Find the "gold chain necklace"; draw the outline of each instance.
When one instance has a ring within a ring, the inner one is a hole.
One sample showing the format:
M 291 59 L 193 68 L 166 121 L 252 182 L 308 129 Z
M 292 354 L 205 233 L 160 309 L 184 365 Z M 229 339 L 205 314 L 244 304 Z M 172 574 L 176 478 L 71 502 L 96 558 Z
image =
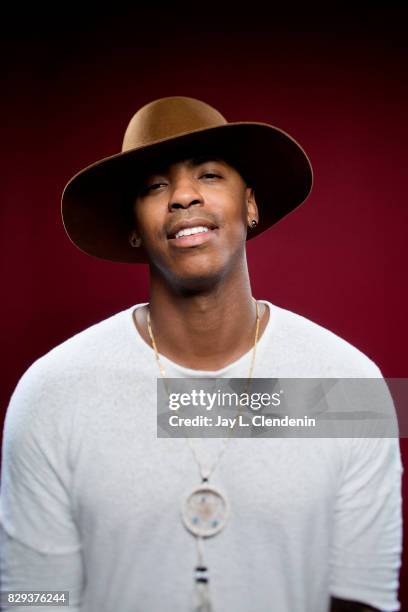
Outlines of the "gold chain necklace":
M 193 604 L 193 612 L 211 612 L 212 608 L 208 587 L 208 569 L 203 559 L 203 538 L 212 536 L 218 533 L 225 525 L 230 512 L 229 504 L 226 495 L 217 488 L 208 484 L 211 475 L 220 461 L 231 438 L 231 432 L 229 437 L 223 441 L 223 445 L 212 467 L 205 471 L 198 458 L 193 444 L 190 438 L 186 437 L 200 472 L 202 483 L 191 491 L 184 501 L 182 508 L 182 515 L 184 526 L 196 537 L 198 557 L 195 569 L 195 600 Z M 162 376 L 168 395 L 170 395 L 166 380 L 167 376 L 163 365 L 160 360 L 158 349 L 151 326 L 150 311 L 148 307 L 147 318 L 147 323 L 149 334 L 155 354 L 156 360 Z M 253 298 L 256 306 L 256 325 L 254 345 L 252 351 L 252 356 L 246 389 L 248 391 L 254 369 L 260 322 L 258 301 Z M 228 431 L 232 432 L 238 419 L 234 419 L 234 426 Z

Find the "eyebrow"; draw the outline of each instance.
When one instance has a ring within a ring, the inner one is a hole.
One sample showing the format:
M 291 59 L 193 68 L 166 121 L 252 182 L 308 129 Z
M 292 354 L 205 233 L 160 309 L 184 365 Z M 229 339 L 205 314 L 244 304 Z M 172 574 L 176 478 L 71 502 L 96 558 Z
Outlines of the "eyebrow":
M 214 155 L 201 155 L 199 156 L 195 156 L 191 158 L 189 158 L 189 161 L 192 166 L 197 166 L 207 162 L 212 161 L 222 162 L 225 161 L 221 158 Z
M 182 161 L 188 162 L 191 166 L 195 167 L 210 161 L 223 162 L 225 163 L 225 160 L 220 157 L 213 155 L 209 154 L 203 155 L 198 155 L 177 160 L 176 161 L 161 165 L 153 169 L 147 176 L 164 173 L 173 163 L 178 163 Z

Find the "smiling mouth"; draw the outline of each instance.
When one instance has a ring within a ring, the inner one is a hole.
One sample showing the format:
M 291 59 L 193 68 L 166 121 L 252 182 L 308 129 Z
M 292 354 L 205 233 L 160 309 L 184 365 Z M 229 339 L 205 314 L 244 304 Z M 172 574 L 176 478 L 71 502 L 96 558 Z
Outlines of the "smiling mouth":
M 212 228 L 207 227 L 205 230 L 196 231 L 191 233 L 182 231 L 177 233 L 174 237 L 169 237 L 169 240 L 174 247 L 179 248 L 194 247 L 199 245 L 204 244 L 210 241 L 218 234 L 219 230 L 220 229 L 216 227 Z
M 196 218 L 191 220 L 190 224 L 186 224 L 180 223 L 174 227 L 179 229 L 174 229 L 167 233 L 167 239 L 178 239 L 186 235 L 190 235 L 200 233 L 204 233 L 218 228 L 213 222 L 205 219 Z
M 218 227 L 208 227 L 208 225 L 206 231 L 194 232 L 190 234 L 185 234 L 182 236 L 177 236 L 177 234 L 173 236 L 169 236 L 168 239 L 171 240 L 181 240 L 181 238 L 185 238 L 189 236 L 198 236 L 202 234 L 208 234 L 208 233 L 218 229 Z M 190 228 L 185 228 L 188 229 Z

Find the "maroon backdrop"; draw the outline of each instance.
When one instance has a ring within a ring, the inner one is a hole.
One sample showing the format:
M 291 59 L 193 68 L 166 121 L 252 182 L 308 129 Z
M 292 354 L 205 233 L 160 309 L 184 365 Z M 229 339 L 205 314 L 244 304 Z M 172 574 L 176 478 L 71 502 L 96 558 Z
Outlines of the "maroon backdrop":
M 306 204 L 247 246 L 254 295 L 299 313 L 334 331 L 362 350 L 379 365 L 385 377 L 408 377 L 406 312 L 407 308 L 406 263 L 407 210 L 406 205 L 407 79 L 406 12 L 392 8 L 350 14 L 309 12 L 266 15 L 223 15 L 219 6 L 195 6 L 195 14 L 157 7 L 142 13 L 139 9 L 119 14 L 38 14 L 8 14 L 2 21 L 3 94 L 2 103 L 3 138 L 1 196 L 2 281 L 3 291 L 1 326 L 3 351 L 1 400 L 2 414 L 19 377 L 34 360 L 71 335 L 123 308 L 148 298 L 147 267 L 110 263 L 83 255 L 66 237 L 60 218 L 60 194 L 67 180 L 84 166 L 120 150 L 123 134 L 130 118 L 138 108 L 153 99 L 170 95 L 186 95 L 203 99 L 220 110 L 230 121 L 251 120 L 270 122 L 289 132 L 306 148 L 315 171 L 315 187 Z M 407 560 L 405 555 L 401 579 L 401 598 L 408 609 Z M 402 440 L 404 461 L 408 456 L 408 443 Z

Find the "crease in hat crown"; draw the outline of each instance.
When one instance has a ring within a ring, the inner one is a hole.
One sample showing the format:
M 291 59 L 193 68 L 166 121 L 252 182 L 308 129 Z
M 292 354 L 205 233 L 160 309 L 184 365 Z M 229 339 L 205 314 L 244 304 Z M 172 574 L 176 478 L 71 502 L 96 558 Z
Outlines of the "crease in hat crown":
M 145 105 L 136 112 L 129 123 L 124 136 L 122 147 L 122 152 L 131 150 L 139 147 L 193 132 L 223 125 L 228 123 L 221 113 L 208 104 L 195 98 L 180 96 L 172 96 L 155 100 Z

